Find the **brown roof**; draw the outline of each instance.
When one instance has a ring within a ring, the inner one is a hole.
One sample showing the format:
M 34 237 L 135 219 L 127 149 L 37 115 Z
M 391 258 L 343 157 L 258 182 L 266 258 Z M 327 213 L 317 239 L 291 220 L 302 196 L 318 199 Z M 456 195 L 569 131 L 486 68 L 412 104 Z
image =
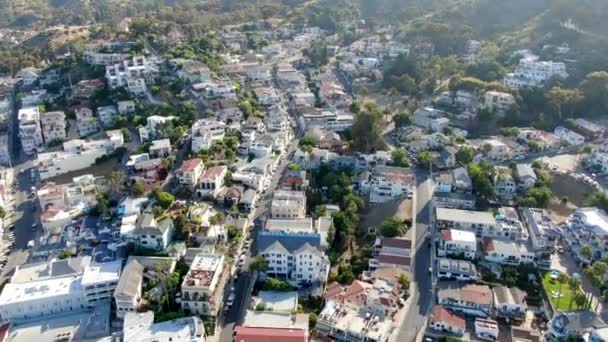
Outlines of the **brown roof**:
M 334 281 L 334 282 L 327 286 L 325 295 L 325 299 L 328 300 L 333 298 L 340 294 L 343 290 L 342 286 L 337 282 Z
M 492 305 L 492 292 L 488 286 L 484 285 L 467 284 L 461 288 L 461 298 L 463 301 L 485 305 Z
M 190 172 L 194 171 L 195 168 L 202 164 L 202 160 L 199 158 L 193 158 L 195 159 L 191 159 L 184 161 L 181 167 L 181 171 L 186 172 Z
M 488 252 L 490 252 L 495 251 L 495 247 L 492 239 L 488 238 L 485 238 L 482 245 L 483 251 L 487 253 Z
M 447 229 L 441 231 L 441 236 L 444 241 L 450 241 L 452 240 L 451 235 L 451 230 Z
M 382 238 L 382 246 L 392 247 L 394 248 L 411 249 L 412 243 L 412 241 L 408 239 L 392 238 Z
M 407 266 L 409 267 L 411 263 L 411 258 L 409 257 L 395 255 L 381 254 L 377 257 L 377 260 L 383 263 L 390 264 L 400 265 L 403 266 Z
M 226 168 L 225 166 L 214 166 L 206 170 L 202 177 L 204 179 L 215 178 L 219 176 Z
M 442 305 L 435 305 L 432 312 L 431 318 L 432 322 L 444 322 L 448 324 L 453 327 L 465 329 L 465 322 L 464 318 L 450 311 Z

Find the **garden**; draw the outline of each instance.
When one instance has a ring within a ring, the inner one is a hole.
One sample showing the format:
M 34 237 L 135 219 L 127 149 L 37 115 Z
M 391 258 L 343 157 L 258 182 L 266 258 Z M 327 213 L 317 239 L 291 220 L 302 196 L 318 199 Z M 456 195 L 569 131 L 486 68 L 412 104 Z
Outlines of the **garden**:
M 568 276 L 567 274 L 558 271 L 552 270 L 542 274 L 543 280 L 543 285 L 551 302 L 554 309 L 562 311 L 569 311 L 583 309 L 587 309 L 589 303 L 585 295 L 580 286 L 581 281 L 579 275 Z

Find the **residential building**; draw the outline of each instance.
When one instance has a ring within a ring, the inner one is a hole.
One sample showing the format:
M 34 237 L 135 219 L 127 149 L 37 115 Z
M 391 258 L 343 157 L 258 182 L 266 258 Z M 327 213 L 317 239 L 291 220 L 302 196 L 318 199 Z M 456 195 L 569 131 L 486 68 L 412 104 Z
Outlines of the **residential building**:
M 535 262 L 538 267 L 542 269 L 549 269 L 551 266 L 551 257 L 555 250 L 556 241 L 560 238 L 561 233 L 557 226 L 552 220 L 547 210 L 534 208 L 520 208 L 520 215 L 522 219 L 522 222 L 528 231 L 531 249 L 535 252 Z
M 196 121 L 192 126 L 192 151 L 196 152 L 210 149 L 212 144 L 216 141 L 222 140 L 225 136 L 226 126 L 224 122 L 211 119 L 202 119 Z
M 593 311 L 587 310 L 578 310 L 580 311 L 562 312 L 558 312 L 552 317 L 551 321 L 547 324 L 548 330 L 543 333 L 542 342 L 577 340 L 588 338 L 590 340 L 596 340 L 601 341 L 605 336 L 608 325 L 603 317 Z M 603 333 L 603 337 L 599 337 L 599 333 Z
M 430 107 L 425 107 L 427 108 L 422 108 L 418 109 L 413 113 L 414 119 L 414 123 L 415 125 L 426 129 L 430 129 L 432 124 L 433 120 L 440 117 L 440 111 L 434 108 Z
M 280 99 L 276 92 L 273 88 L 269 87 L 258 87 L 254 89 L 254 91 L 258 100 L 261 105 L 266 106 L 271 106 L 277 103 Z
M 511 342 L 541 342 L 541 336 L 540 332 L 534 329 L 528 328 L 522 326 L 518 326 L 512 325 L 511 328 Z
M 99 119 L 101 123 L 104 127 L 111 127 L 114 125 L 117 115 L 117 111 L 115 106 L 114 105 L 110 105 L 108 106 L 98 107 L 97 110 L 97 114 Z
M 289 251 L 292 252 L 300 248 L 306 244 L 323 249 L 327 248 L 325 238 L 327 233 L 317 229 L 313 222 L 312 218 L 304 218 L 302 219 L 268 219 L 263 230 L 259 230 L 256 242 L 256 249 L 260 251 L 264 250 L 274 243 L 278 242 Z
M 318 319 L 314 329 L 323 336 L 327 336 L 335 341 L 346 342 L 384 342 L 388 341 L 392 324 L 391 320 L 370 319 L 364 314 L 360 314 L 359 310 L 350 307 L 346 305 L 341 305 L 333 301 L 329 301 L 325 305 L 318 317 Z
M 436 208 L 436 226 L 443 228 L 451 228 L 473 232 L 478 238 L 489 234 L 497 229 L 497 223 L 492 213 L 488 212 L 472 211 L 455 209 L 441 208 Z
M 184 317 L 155 323 L 154 312 L 152 311 L 140 312 L 128 312 L 125 316 L 122 331 L 122 337 L 123 341 L 129 341 L 188 342 L 206 342 L 204 323 L 199 317 L 193 316 Z
M 476 196 L 470 193 L 443 192 L 435 192 L 433 198 L 433 202 L 436 207 L 445 208 L 460 209 L 471 210 L 475 208 Z
M 118 101 L 116 106 L 117 106 L 118 113 L 121 115 L 125 115 L 129 114 L 134 113 L 136 109 L 135 102 L 131 100 L 126 100 L 122 101 Z
M 121 261 L 97 264 L 92 261 L 90 256 L 23 265 L 17 267 L 9 283 L 5 285 L 0 296 L 0 315 L 4 320 L 8 320 L 14 323 L 38 319 L 71 312 L 80 312 L 99 305 L 109 305 L 109 301 L 120 276 L 121 266 Z
M 218 315 L 221 313 L 225 279 L 224 264 L 224 256 L 221 254 L 199 254 L 195 258 L 188 272 L 185 276 L 181 287 L 182 299 L 181 304 L 182 310 L 188 314 L 199 315 L 212 321 L 217 321 Z
M 276 241 L 259 253 L 268 261 L 268 270 L 265 272 L 280 278 L 286 279 L 299 285 L 307 284 L 324 284 L 327 279 L 330 265 L 329 260 L 325 254 L 315 246 L 305 243 L 298 249 L 290 251 L 283 246 L 280 242 Z
M 234 341 L 242 341 L 253 342 L 257 341 L 272 342 L 308 342 L 309 338 L 309 314 L 295 314 L 280 312 L 258 311 L 247 310 L 244 322 L 240 325 L 234 327 Z
M 457 260 L 445 258 L 438 258 L 436 261 L 437 278 L 442 279 L 454 280 L 463 281 L 473 281 L 478 279 L 479 275 L 474 264 L 472 262 L 464 260 Z
M 197 194 L 200 199 L 207 196 L 215 197 L 224 185 L 224 179 L 226 175 L 228 170 L 226 166 L 214 166 L 207 169 L 200 178 L 199 185 L 197 188 Z
M 131 237 L 137 246 L 141 248 L 159 251 L 164 251 L 173 240 L 174 230 L 173 220 L 169 217 L 157 221 L 152 213 L 145 212 L 138 218 L 135 229 L 130 233 Z
M 279 190 L 274 192 L 271 207 L 271 218 L 304 218 L 306 214 L 306 197 L 303 191 Z
M 128 262 L 124 268 L 122 274 L 114 291 L 113 296 L 116 307 L 116 316 L 122 320 L 128 312 L 137 312 L 140 306 L 140 302 L 142 298 L 142 291 L 144 267 L 138 261 L 133 259 Z
M 492 139 L 487 139 L 483 140 L 483 144 L 484 152 L 486 153 L 486 157 L 492 160 L 497 161 L 501 161 L 506 159 L 510 157 L 510 150 L 508 146 L 500 140 L 495 138 L 490 138 Z
M 437 303 L 447 308 L 457 312 L 461 312 L 467 315 L 482 317 L 487 317 L 492 313 L 493 301 L 491 289 L 486 285 L 468 284 L 440 281 L 437 286 Z
M 100 126 L 96 117 L 94 117 L 93 112 L 90 108 L 84 107 L 80 107 L 75 110 L 78 130 L 80 137 L 85 137 L 98 132 L 100 130 Z
M 116 64 L 106 66 L 105 76 L 108 82 L 108 86 L 112 89 L 123 87 L 133 94 L 140 96 L 144 95 L 146 90 L 146 80 L 152 77 L 157 71 L 150 61 L 143 56 L 135 56 L 130 59 L 128 59 Z
M 169 139 L 162 139 L 158 140 L 153 140 L 149 148 L 149 156 L 152 158 L 166 158 L 172 154 L 172 148 L 171 143 Z
M 204 165 L 202 160 L 198 158 L 193 159 L 185 160 L 177 171 L 176 174 L 179 183 L 184 186 L 194 189 L 198 184 L 204 170 Z
M 222 99 L 231 99 L 236 100 L 236 87 L 230 82 L 216 83 L 212 81 L 206 81 L 208 82 L 197 83 L 192 85 L 193 90 L 196 92 L 200 92 L 205 100 L 212 101 Z
M 343 286 L 336 282 L 331 283 L 327 287 L 325 295 L 325 301 L 330 303 L 330 301 L 359 310 L 359 313 L 377 317 L 378 320 L 382 320 L 391 319 L 398 310 L 399 297 L 401 293 L 401 288 L 397 281 L 377 278 L 370 283 L 356 280 L 347 286 Z
M 78 139 L 74 139 L 63 143 L 63 151 L 55 152 L 42 153 L 38 155 L 37 161 L 38 170 L 41 180 L 45 180 L 62 174 L 87 168 L 95 164 L 97 159 L 110 153 L 122 145 L 125 142 L 114 139 L 104 139 L 92 141 L 86 141 Z M 120 133 L 121 138 L 123 133 Z
M 411 197 L 415 184 L 414 176 L 410 169 L 397 167 L 381 166 L 376 166 L 367 179 L 360 180 L 359 187 L 361 191 L 365 193 L 369 192 L 369 200 L 371 204 L 384 203 L 402 197 Z
M 606 132 L 605 128 L 592 122 L 582 118 L 577 118 L 579 119 L 575 119 L 575 125 L 577 130 L 582 134 L 592 139 L 596 139 L 604 136 Z
M 435 180 L 435 193 L 449 193 L 452 191 L 453 183 L 453 178 L 451 174 L 452 173 L 445 173 L 445 172 L 438 175 Z
M 495 315 L 502 318 L 513 319 L 521 319 L 525 318 L 527 308 L 526 297 L 526 293 L 518 288 L 512 287 L 511 288 L 501 285 L 499 285 L 492 288 L 495 311 Z
M 40 114 L 39 109 L 36 105 L 35 107 L 28 107 L 22 108 L 18 111 L 19 131 L 19 136 L 21 140 L 21 144 L 23 149 L 26 154 L 30 155 L 36 152 L 44 152 L 44 144 L 41 125 L 40 124 Z
M 453 191 L 462 192 L 472 192 L 472 181 L 468 173 L 467 169 L 463 167 L 460 167 L 453 170 L 452 169 L 453 187 Z
M 521 60 L 515 71 L 506 75 L 505 76 L 503 81 L 505 85 L 517 88 L 524 88 L 538 86 L 542 85 L 546 81 L 556 76 L 567 78 L 566 65 L 561 62 L 543 61 Z
M 445 117 L 441 117 L 433 119 L 432 118 L 430 125 L 430 129 L 434 132 L 443 132 L 448 128 L 450 123 L 450 119 Z
M 505 265 L 518 266 L 522 264 L 533 264 L 535 259 L 535 253 L 529 247 L 527 243 L 522 243 L 508 239 L 490 238 L 485 238 L 482 247 L 485 254 L 484 259 L 489 262 Z
M 475 335 L 479 338 L 487 340 L 498 340 L 499 336 L 499 327 L 498 322 L 491 319 L 483 318 L 476 318 L 474 323 L 474 327 Z
M 435 160 L 435 165 L 437 169 L 450 169 L 456 167 L 456 156 L 457 150 L 450 146 L 446 146 L 440 150 Z
M 12 166 L 11 161 L 11 152 L 9 148 L 9 141 L 8 134 L 5 132 L 1 133 L 0 134 L 0 164 L 4 166 L 10 167 Z
M 98 91 L 103 89 L 105 87 L 105 83 L 103 79 L 89 79 L 85 80 L 82 80 L 77 83 L 74 86 L 72 90 L 72 99 L 78 99 L 87 100 L 94 94 Z
M 530 164 L 517 164 L 515 170 L 516 177 L 519 188 L 524 191 L 534 187 L 537 181 L 537 177 L 536 173 Z
M 48 112 L 41 113 L 40 117 L 42 129 L 43 136 L 45 141 L 47 145 L 51 142 L 63 141 L 67 138 L 66 129 L 65 113 L 61 111 L 54 111 Z
M 503 112 L 511 108 L 515 104 L 515 100 L 514 96 L 508 93 L 496 91 L 487 91 L 484 95 L 484 102 L 485 106 L 488 106 L 494 108 L 498 111 Z
M 494 183 L 495 189 L 495 193 L 498 198 L 504 200 L 511 200 L 516 195 L 518 187 L 516 182 L 514 178 L 512 177 L 510 168 L 499 168 Z
M 298 291 L 288 291 L 284 292 L 278 291 L 260 291 L 253 299 L 253 307 L 257 307 L 259 305 L 263 305 L 265 309 L 262 311 L 284 312 L 288 312 L 290 313 L 297 310 L 298 306 Z
M 585 141 L 585 137 L 563 126 L 557 126 L 553 133 L 566 143 L 573 146 L 582 145 Z
M 206 65 L 199 61 L 193 60 L 178 59 L 170 60 L 178 66 L 177 75 L 181 78 L 186 80 L 192 84 L 211 81 L 211 71 Z
M 146 141 L 151 140 L 157 138 L 166 138 L 161 130 L 161 128 L 177 118 L 173 116 L 169 116 L 165 117 L 156 115 L 152 115 L 146 118 L 147 123 L 146 126 L 140 127 L 138 131 L 139 131 L 140 141 Z
M 564 233 L 565 241 L 576 259 L 585 264 L 589 264 L 595 260 L 599 260 L 608 255 L 605 247 L 608 243 L 608 216 L 603 210 L 596 208 L 579 208 L 574 211 L 570 225 L 566 227 Z M 581 254 L 580 250 L 582 245 L 591 245 L 593 252 L 590 259 Z
M 103 65 L 105 66 L 119 63 L 131 56 L 129 54 L 115 53 L 103 53 L 92 51 L 85 51 L 82 57 L 85 62 L 92 65 Z
M 249 144 L 248 149 L 248 153 L 253 155 L 256 158 L 262 158 L 268 156 L 272 153 L 275 142 L 276 139 L 269 135 L 265 135 L 261 136 L 256 136 L 253 141 Z
M 394 238 L 384 238 L 380 237 L 375 240 L 373 255 L 369 262 L 369 270 L 372 271 L 378 268 L 393 266 L 406 270 L 410 270 L 412 241 L 408 239 Z
M 449 310 L 445 307 L 441 305 L 434 305 L 432 312 L 429 322 L 429 327 L 433 330 L 458 336 L 462 336 L 464 333 L 466 327 L 466 323 L 464 318 L 460 315 Z
M 477 241 L 474 233 L 469 231 L 465 231 L 453 229 L 445 229 L 440 232 L 440 237 L 438 249 L 438 255 L 442 257 L 447 256 L 456 256 L 468 259 L 474 259 L 477 251 Z

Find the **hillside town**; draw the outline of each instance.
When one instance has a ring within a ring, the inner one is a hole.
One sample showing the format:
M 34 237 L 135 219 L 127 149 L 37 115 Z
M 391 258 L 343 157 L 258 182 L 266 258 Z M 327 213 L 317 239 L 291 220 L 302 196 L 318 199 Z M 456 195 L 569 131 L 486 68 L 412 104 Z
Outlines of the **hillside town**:
M 485 134 L 487 120 L 512 116 L 519 90 L 544 86 L 556 77 L 569 78 L 569 66 L 527 50 L 518 52 L 519 63 L 499 82 L 481 87 L 450 76 L 449 85 L 416 102 L 385 100 L 390 96 L 374 88 L 395 59 L 433 54 L 433 44 L 397 42 L 394 27 L 355 27 L 358 37 L 345 45 L 339 36 L 315 26 L 298 26 L 285 21 L 262 20 L 220 28 L 198 45 L 199 56 L 177 34 L 168 51 L 150 42 L 99 39 L 79 53 L 66 53 L 45 68 L 27 68 L 0 80 L 0 276 L 0 341 L 124 341 L 293 342 L 319 341 L 370 342 L 409 341 L 607 341 L 608 220 L 606 190 L 608 183 L 608 122 L 567 116 L 550 129 L 509 125 Z M 479 56 L 481 42 L 469 41 L 459 61 L 472 64 Z

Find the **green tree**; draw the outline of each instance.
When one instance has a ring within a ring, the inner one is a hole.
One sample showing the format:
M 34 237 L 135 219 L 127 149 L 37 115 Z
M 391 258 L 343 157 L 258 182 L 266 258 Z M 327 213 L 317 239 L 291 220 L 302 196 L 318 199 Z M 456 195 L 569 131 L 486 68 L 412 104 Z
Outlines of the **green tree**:
M 607 212 L 608 212 L 608 194 L 604 192 L 599 191 L 592 194 L 585 200 L 586 204 L 593 207 L 597 207 Z
M 137 196 L 142 196 L 145 192 L 145 185 L 143 181 L 139 180 L 135 182 L 134 182 L 131 187 L 131 191 L 134 196 L 139 197 Z
M 398 276 L 397 280 L 401 287 L 403 291 L 408 292 L 410 287 L 410 282 L 406 275 L 402 273 Z
M 96 197 L 97 205 L 96 203 L 96 208 L 97 212 L 100 215 L 105 217 L 109 215 L 110 209 L 109 202 L 106 195 L 104 194 L 97 194 Z
M 556 307 L 559 308 L 559 304 L 562 296 L 562 288 L 564 284 L 568 283 L 570 277 L 566 274 L 562 272 L 560 272 L 556 280 L 559 284 L 559 294 L 560 294 L 557 299 Z
M 580 251 L 581 255 L 582 255 L 590 261 L 593 255 L 593 250 L 591 246 L 587 244 L 581 246 Z
M 263 273 L 267 271 L 268 267 L 268 262 L 263 256 L 259 255 L 254 257 L 250 264 L 250 270 Z
M 268 278 L 264 284 L 263 289 L 266 291 L 275 291 L 284 292 L 293 291 L 293 287 L 287 282 L 286 281 L 270 277 L 272 278 Z
M 602 115 L 608 112 L 608 72 L 604 71 L 594 72 L 587 75 L 584 81 L 579 86 L 583 97 L 584 105 L 594 115 Z
M 301 170 L 301 166 L 299 164 L 295 163 L 291 163 L 288 165 L 288 169 L 292 171 L 299 171 Z
M 350 106 L 350 111 L 355 114 L 358 114 L 361 110 L 361 104 L 357 101 L 353 101 Z
M 383 123 L 383 116 L 381 107 L 374 102 L 369 102 L 364 105 L 364 109 L 355 117 L 352 127 L 353 147 L 357 150 L 365 153 L 384 148 L 385 144 L 382 136 L 384 124 Z
M 175 199 L 174 196 L 167 192 L 160 192 L 156 197 L 156 199 L 161 207 L 166 210 L 167 209 L 172 205 Z
M 491 180 L 493 177 L 493 167 L 488 165 L 482 164 L 470 163 L 468 169 L 469 169 L 469 173 L 473 183 L 473 187 L 477 195 L 484 199 L 490 199 L 494 197 L 494 187 Z
M 435 158 L 431 152 L 427 151 L 421 151 L 423 152 L 419 152 L 417 156 L 418 164 L 423 167 L 428 168 L 435 162 Z
M 6 210 L 2 207 L 0 207 L 0 218 L 3 219 L 5 218 L 7 213 L 6 214 Z
M 403 167 L 408 167 L 409 165 L 407 154 L 404 149 L 400 148 L 396 149 L 394 149 L 391 153 L 392 163 L 394 166 Z
M 393 116 L 393 121 L 396 127 L 403 127 L 410 126 L 412 125 L 414 121 L 413 117 L 410 113 L 406 112 L 401 112 Z
M 402 236 L 405 234 L 406 230 L 404 223 L 394 218 L 390 218 L 383 221 L 380 227 L 379 232 L 381 236 L 390 238 Z
M 457 152 L 455 156 L 458 163 L 465 164 L 465 165 L 471 163 L 473 159 L 474 155 L 474 149 L 469 146 L 461 146 Z
M 579 278 L 575 277 L 569 277 L 568 281 L 568 285 L 570 289 L 571 293 L 575 294 L 579 292 L 581 282 Z M 574 299 L 575 296 L 571 296 L 570 299 L 568 310 L 571 311 L 572 307 L 572 303 Z

